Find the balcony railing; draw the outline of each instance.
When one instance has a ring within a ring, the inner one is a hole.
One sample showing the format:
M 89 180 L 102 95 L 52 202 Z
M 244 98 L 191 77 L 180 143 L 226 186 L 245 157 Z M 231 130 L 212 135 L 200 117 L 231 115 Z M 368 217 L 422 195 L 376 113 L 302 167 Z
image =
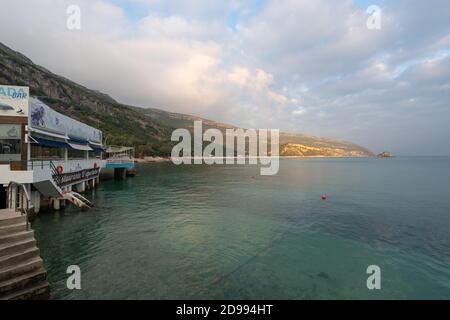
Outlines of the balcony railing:
M 107 159 L 107 163 L 110 164 L 121 164 L 134 163 L 135 161 L 135 159 L 133 158 L 121 158 L 119 159 Z
M 21 161 L 10 161 L 9 163 L 11 172 L 12 171 L 27 171 L 36 169 L 41 168 L 39 169 L 49 168 L 50 166 L 51 160 L 34 160 L 26 161 L 28 160 L 23 160 Z
M 33 160 L 25 161 L 27 160 L 17 161 L 9 161 L 10 169 L 12 171 L 23 171 L 51 169 L 52 165 L 56 166 L 61 165 L 65 166 L 71 164 L 84 164 L 90 166 L 91 164 L 103 162 L 101 159 L 81 159 L 77 160 L 73 159 L 68 160 L 60 159 L 53 159 L 51 160 Z M 76 169 L 85 169 L 83 165 L 82 167 Z

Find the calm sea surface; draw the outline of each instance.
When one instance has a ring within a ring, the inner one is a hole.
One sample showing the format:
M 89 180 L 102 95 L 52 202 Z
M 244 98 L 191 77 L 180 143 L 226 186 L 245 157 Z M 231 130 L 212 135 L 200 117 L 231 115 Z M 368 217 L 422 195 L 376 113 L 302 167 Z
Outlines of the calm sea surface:
M 95 209 L 83 212 L 71 207 L 60 213 L 38 215 L 33 224 L 40 249 L 49 273 L 52 295 L 54 299 L 359 299 L 409 299 L 450 298 L 450 158 L 395 158 L 391 159 L 332 159 L 282 160 L 278 176 L 260 176 L 258 166 L 175 166 L 170 163 L 147 164 L 138 166 L 138 175 L 121 182 L 106 180 L 94 191 L 86 195 L 96 203 Z M 68 265 L 79 265 L 82 272 L 82 290 L 69 291 L 66 287 Z M 366 286 L 368 265 L 378 265 L 381 269 L 381 291 L 369 291 Z M 320 200 L 323 193 L 328 195 L 327 201 Z

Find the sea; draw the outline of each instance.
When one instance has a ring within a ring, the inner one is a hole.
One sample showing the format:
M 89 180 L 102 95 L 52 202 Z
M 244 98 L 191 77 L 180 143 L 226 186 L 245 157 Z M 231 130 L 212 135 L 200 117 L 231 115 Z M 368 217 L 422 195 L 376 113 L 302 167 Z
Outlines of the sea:
M 122 181 L 104 178 L 98 188 L 85 194 L 96 204 L 93 209 L 86 211 L 70 206 L 59 212 L 39 214 L 32 224 L 48 273 L 52 299 L 450 299 L 450 157 L 397 157 L 385 159 L 370 158 L 340 159 L 281 159 L 279 174 L 272 176 L 261 176 L 259 165 L 175 165 L 170 162 L 138 164 L 136 176 Z M 81 290 L 68 290 L 69 265 L 80 267 Z M 374 275 L 380 282 L 373 288 Z

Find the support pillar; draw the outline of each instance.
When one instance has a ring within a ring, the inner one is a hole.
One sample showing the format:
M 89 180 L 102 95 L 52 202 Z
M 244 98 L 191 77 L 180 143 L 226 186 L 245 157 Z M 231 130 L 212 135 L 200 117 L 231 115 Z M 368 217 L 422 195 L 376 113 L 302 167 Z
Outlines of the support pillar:
M 34 210 L 36 214 L 39 213 L 40 209 L 41 200 L 41 196 L 39 192 L 38 191 L 35 191 L 31 192 L 31 203 L 34 208 Z
M 61 208 L 61 204 L 59 199 L 55 198 L 53 200 L 53 206 L 54 210 L 60 210 Z
M 17 187 L 13 186 L 11 189 L 11 193 L 10 197 L 11 203 L 9 205 L 10 209 L 16 210 L 17 208 Z
M 85 187 L 85 183 L 84 181 L 79 183 L 75 185 L 74 184 L 76 191 L 76 192 L 81 193 L 85 192 L 86 188 Z
M 115 168 L 114 171 L 114 175 L 115 179 L 120 180 L 125 180 L 126 178 L 126 169 L 124 168 Z

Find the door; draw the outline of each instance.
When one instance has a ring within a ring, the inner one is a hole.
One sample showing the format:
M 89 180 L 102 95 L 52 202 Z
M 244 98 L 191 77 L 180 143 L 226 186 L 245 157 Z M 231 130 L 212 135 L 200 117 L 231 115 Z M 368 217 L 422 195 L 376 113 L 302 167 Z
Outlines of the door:
M 0 209 L 4 209 L 7 208 L 7 188 L 3 187 L 5 186 L 0 185 Z

